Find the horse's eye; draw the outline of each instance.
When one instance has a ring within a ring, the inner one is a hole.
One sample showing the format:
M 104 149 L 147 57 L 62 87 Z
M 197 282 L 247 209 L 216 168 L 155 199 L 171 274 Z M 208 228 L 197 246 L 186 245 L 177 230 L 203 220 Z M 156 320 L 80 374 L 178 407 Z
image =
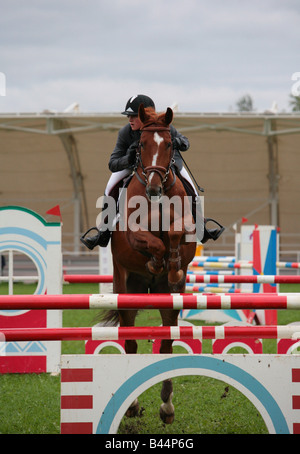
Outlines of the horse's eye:
M 167 145 L 167 149 L 169 149 L 171 146 L 172 145 L 170 141 Z

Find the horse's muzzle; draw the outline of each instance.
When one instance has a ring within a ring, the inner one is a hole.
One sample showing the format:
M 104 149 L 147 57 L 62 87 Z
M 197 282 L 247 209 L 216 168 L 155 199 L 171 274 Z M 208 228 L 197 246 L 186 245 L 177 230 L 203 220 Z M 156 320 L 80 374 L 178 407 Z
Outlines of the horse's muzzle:
M 162 196 L 162 187 L 157 185 L 149 185 L 149 183 L 146 187 L 146 195 L 149 201 L 152 202 L 159 202 Z

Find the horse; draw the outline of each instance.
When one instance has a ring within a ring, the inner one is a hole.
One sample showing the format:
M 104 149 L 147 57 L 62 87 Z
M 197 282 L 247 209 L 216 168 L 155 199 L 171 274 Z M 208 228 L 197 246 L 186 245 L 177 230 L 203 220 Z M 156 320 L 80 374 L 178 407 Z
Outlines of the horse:
M 137 150 L 135 171 L 126 189 L 123 210 L 123 224 L 119 221 L 112 234 L 111 243 L 113 262 L 113 293 L 157 293 L 184 292 L 188 264 L 194 259 L 196 246 L 195 224 L 184 186 L 174 168 L 173 151 L 170 130 L 170 125 L 173 119 L 173 112 L 171 108 L 160 114 L 151 109 L 140 105 L 138 116 L 142 124 L 140 141 Z M 161 393 L 162 403 L 160 410 L 160 417 L 164 423 L 171 424 L 174 419 L 174 407 L 172 403 L 173 388 L 171 379 L 163 381 Z M 106 312 L 105 321 L 122 326 L 134 326 L 137 310 L 120 310 Z M 160 311 L 163 326 L 177 326 L 179 310 L 164 310 Z M 172 340 L 165 339 L 161 341 L 160 353 L 172 353 Z M 125 340 L 125 353 L 137 353 L 137 342 L 133 340 Z M 126 412 L 126 416 L 136 416 L 140 410 L 137 398 Z M 136 210 L 137 204 L 144 209 Z

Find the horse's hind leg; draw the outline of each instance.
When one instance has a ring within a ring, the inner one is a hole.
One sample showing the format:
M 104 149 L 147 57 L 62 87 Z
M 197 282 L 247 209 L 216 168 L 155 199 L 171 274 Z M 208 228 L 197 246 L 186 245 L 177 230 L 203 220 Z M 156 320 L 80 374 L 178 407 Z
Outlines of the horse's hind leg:
M 163 402 L 163 403 L 160 408 L 160 417 L 165 424 L 172 424 L 174 420 L 175 416 L 174 405 L 172 404 L 173 392 L 173 386 L 172 381 L 173 380 L 169 379 L 164 381 L 162 386 L 161 393 L 161 398 Z
M 173 403 L 172 405 L 173 391 L 172 379 L 168 379 L 163 381 L 161 392 L 161 398 L 163 402 L 160 408 L 160 417 L 165 424 L 172 424 L 174 420 L 175 416 L 175 411 Z M 166 311 L 162 310 L 160 311 L 164 327 L 165 326 L 176 326 L 179 312 L 174 310 L 170 311 L 166 310 Z M 161 341 L 160 353 L 172 353 L 172 346 L 173 340 L 165 339 Z
M 120 310 L 119 313 L 119 317 L 120 327 L 133 327 L 135 322 L 135 318 L 137 313 L 137 310 Z M 137 344 L 136 340 L 126 340 L 125 343 L 125 352 L 128 354 L 133 354 L 137 353 Z
M 135 274 L 131 273 L 127 278 L 126 285 L 126 293 L 144 293 L 148 290 L 141 278 Z M 135 323 L 135 319 L 138 311 L 136 310 L 119 310 L 119 316 L 120 326 L 133 327 Z M 138 399 L 135 399 L 127 410 L 125 415 L 128 417 L 136 417 L 139 413 L 139 404 Z M 137 353 L 137 344 L 136 340 L 125 340 L 125 350 L 127 354 L 133 354 Z
M 136 417 L 139 413 L 139 404 L 138 399 L 135 399 L 131 404 L 125 413 L 127 417 Z M 135 354 L 137 351 L 137 344 L 136 340 L 126 340 L 125 343 L 125 349 L 126 353 L 130 353 Z M 134 321 L 133 324 L 128 324 L 122 325 L 121 320 L 121 316 L 120 319 L 120 326 L 134 326 Z M 134 318 L 137 312 L 138 311 L 131 311 L 129 312 L 134 312 Z
M 120 326 L 134 326 L 135 316 L 136 318 L 137 311 L 131 310 L 127 311 L 119 311 L 119 316 Z M 138 399 L 135 399 L 125 413 L 127 417 L 134 417 L 138 415 L 139 413 L 139 406 Z M 125 349 L 126 353 L 136 354 L 137 350 L 137 342 L 134 340 L 126 340 L 125 343 Z
M 132 403 L 127 410 L 125 414 L 128 417 L 134 417 L 138 416 L 139 412 L 139 403 L 137 397 Z

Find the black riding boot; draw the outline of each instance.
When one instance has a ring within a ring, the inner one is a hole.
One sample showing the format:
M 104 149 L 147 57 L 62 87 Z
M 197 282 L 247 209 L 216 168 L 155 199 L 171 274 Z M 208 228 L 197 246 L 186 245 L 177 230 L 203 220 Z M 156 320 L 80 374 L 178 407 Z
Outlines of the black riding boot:
M 225 227 L 224 227 L 216 221 L 210 218 L 206 218 L 205 220 L 204 218 L 204 233 L 203 237 L 201 241 L 202 244 L 206 243 L 209 239 L 211 239 L 215 241 L 218 239 L 225 229 Z M 212 229 L 208 229 L 207 230 L 206 225 L 208 222 L 212 222 L 218 225 L 220 227 L 218 228 Z
M 115 210 L 107 217 L 103 220 L 103 224 L 100 228 L 94 227 L 88 230 L 80 239 L 83 244 L 91 250 L 98 245 L 101 247 L 106 247 L 109 242 L 115 225 L 118 221 L 119 215 L 119 210 L 120 200 L 122 196 L 121 188 L 125 188 L 129 183 L 130 179 L 132 178 L 132 174 L 121 180 L 111 189 L 109 196 L 114 198 L 115 204 Z M 85 237 L 91 230 L 96 230 L 97 234 L 91 237 Z M 106 203 L 104 206 L 102 211 L 106 210 L 110 206 Z M 107 220 L 111 219 L 111 221 Z
M 198 239 L 202 244 L 206 243 L 210 239 L 215 241 L 218 239 L 225 229 L 223 226 L 216 221 L 210 218 L 203 218 L 202 207 L 199 199 L 191 185 L 186 179 L 181 176 L 180 172 L 176 172 L 182 182 L 188 196 L 192 197 L 192 213 L 196 226 L 197 236 L 199 235 Z M 219 228 L 211 229 L 207 229 L 206 225 L 209 221 L 213 222 L 219 226 Z M 198 224 L 202 219 L 204 225 Z
M 225 229 L 225 227 L 224 227 L 216 221 L 210 218 L 203 218 L 201 203 L 198 202 L 196 196 L 193 200 L 192 205 L 192 212 L 196 225 L 199 229 L 199 240 L 203 244 L 207 242 L 207 241 L 211 239 L 215 241 L 218 239 Z M 209 229 L 205 226 L 208 222 L 212 222 L 218 225 L 219 227 L 220 228 Z M 199 220 L 203 219 L 203 225 L 199 228 L 197 225 L 197 219 Z
M 100 231 L 97 227 L 93 227 L 88 230 L 80 239 L 80 240 L 85 246 L 91 250 L 92 250 L 98 245 L 101 247 L 106 247 L 108 244 L 111 236 L 111 232 L 108 228 L 104 230 Z M 97 234 L 91 237 L 85 237 L 91 230 L 96 230 Z
M 113 221 L 110 222 L 108 226 L 108 220 L 116 214 L 114 213 L 110 216 L 105 216 L 105 218 L 100 224 L 99 228 L 95 227 L 88 229 L 80 239 L 80 240 L 88 249 L 93 250 L 97 245 L 101 247 L 106 247 L 108 244 L 112 233 L 112 229 Z M 85 236 L 90 232 L 94 230 L 97 232 L 94 236 Z M 101 213 L 108 208 L 108 204 L 106 202 L 103 208 Z

